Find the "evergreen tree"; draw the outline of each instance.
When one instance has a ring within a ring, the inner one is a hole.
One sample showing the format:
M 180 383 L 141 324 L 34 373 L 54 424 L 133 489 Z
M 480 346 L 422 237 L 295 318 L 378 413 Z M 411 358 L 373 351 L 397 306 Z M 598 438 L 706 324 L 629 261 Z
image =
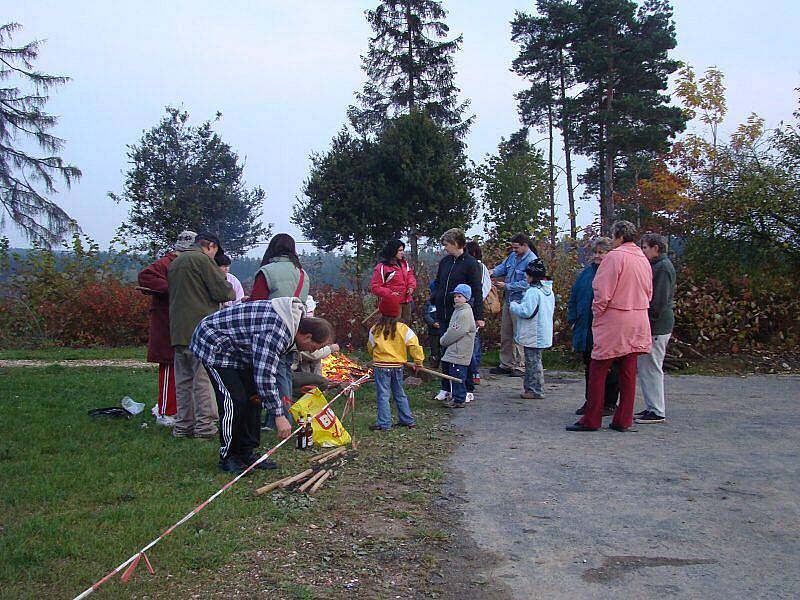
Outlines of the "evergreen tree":
M 485 229 L 491 240 L 502 241 L 521 231 L 530 232 L 536 235 L 542 231 L 542 223 L 546 221 L 546 213 L 548 205 L 549 178 L 541 152 L 535 149 L 527 140 L 527 129 L 511 135 L 509 140 L 501 139 L 497 154 L 487 156 L 486 161 L 476 169 L 476 180 L 482 194 L 482 206 L 485 216 Z
M 452 130 L 458 137 L 464 137 L 474 117 L 461 120 L 469 102 L 459 103 L 457 96 L 459 91 L 454 82 L 453 55 L 462 43 L 462 37 L 446 40 L 449 29 L 444 20 L 446 13 L 438 0 L 383 0 L 376 9 L 365 12 L 367 19 L 375 34 L 370 39 L 367 55 L 362 57 L 362 67 L 368 78 L 362 92 L 356 94 L 360 107 L 350 106 L 348 113 L 352 126 L 362 134 L 379 133 L 389 119 L 416 109 L 424 110 L 440 125 Z
M 668 152 L 672 136 L 684 129 L 686 118 L 680 108 L 669 106 L 669 97 L 666 93 L 668 76 L 679 68 L 680 63 L 669 58 L 668 53 L 677 45 L 671 7 L 666 0 L 646 0 L 640 8 L 631 0 L 577 0 L 578 16 L 573 44 L 573 56 L 577 79 L 585 86 L 576 101 L 576 149 L 594 159 L 594 165 L 582 178 L 589 192 L 600 190 L 601 225 L 606 229 L 615 218 L 614 196 L 616 176 L 646 154 L 656 156 Z
M 133 166 L 127 171 L 123 195 L 108 194 L 113 200 L 131 203 L 128 221 L 121 226 L 120 232 L 134 239 L 133 249 L 149 251 L 154 256 L 171 248 L 178 234 L 184 229 L 213 231 L 218 234 L 226 251 L 239 256 L 268 236 L 272 225 L 265 227 L 261 224 L 262 206 L 266 195 L 261 188 L 247 190 L 242 179 L 243 168 L 236 153 L 213 131 L 211 121 L 206 121 L 198 127 L 188 125 L 188 112 L 168 107 L 167 114 L 158 125 L 145 132 L 139 143 L 129 146 L 128 156 Z
M 48 75 L 35 70 L 34 63 L 38 56 L 42 42 L 37 40 L 18 47 L 11 45 L 11 38 L 21 27 L 17 22 L 0 26 L 0 82 L 12 81 L 16 77 L 27 90 L 10 82 L 0 87 L 0 202 L 4 211 L 0 214 L 0 225 L 4 224 L 6 215 L 30 241 L 48 246 L 58 242 L 67 234 L 78 230 L 77 225 L 66 212 L 37 190 L 36 183 L 40 184 L 46 195 L 56 193 L 55 182 L 59 177 L 68 187 L 82 175 L 77 167 L 67 164 L 56 154 L 64 146 L 64 141 L 48 132 L 57 125 L 57 117 L 44 111 L 50 89 L 70 81 L 68 77 Z M 35 145 L 46 155 L 38 156 L 30 154 L 27 149 Z

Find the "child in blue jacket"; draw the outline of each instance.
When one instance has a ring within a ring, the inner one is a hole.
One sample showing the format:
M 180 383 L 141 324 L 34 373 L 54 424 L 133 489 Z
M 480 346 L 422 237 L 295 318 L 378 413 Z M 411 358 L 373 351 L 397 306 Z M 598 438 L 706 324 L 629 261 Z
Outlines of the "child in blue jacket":
M 514 341 L 524 347 L 525 363 L 524 391 L 520 396 L 524 399 L 544 399 L 544 376 L 542 362 L 542 351 L 552 346 L 555 297 L 552 288 L 552 281 L 545 281 L 546 271 L 544 263 L 537 258 L 526 267 L 525 272 L 529 286 L 520 302 L 512 302 L 509 307 L 512 314 L 518 317 Z

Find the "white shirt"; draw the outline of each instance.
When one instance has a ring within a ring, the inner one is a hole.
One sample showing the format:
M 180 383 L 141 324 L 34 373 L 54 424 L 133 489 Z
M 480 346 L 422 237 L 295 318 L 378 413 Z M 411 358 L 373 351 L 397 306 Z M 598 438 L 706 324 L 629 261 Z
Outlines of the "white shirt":
M 226 302 L 221 306 L 226 307 L 231 306 L 240 302 L 241 302 L 245 294 L 241 283 L 236 276 L 230 273 L 227 273 L 226 276 L 227 281 L 232 285 L 235 295 L 235 300 Z
M 490 274 L 488 268 L 480 261 L 478 261 L 482 268 L 482 291 L 483 299 L 485 300 L 489 294 L 492 284 Z

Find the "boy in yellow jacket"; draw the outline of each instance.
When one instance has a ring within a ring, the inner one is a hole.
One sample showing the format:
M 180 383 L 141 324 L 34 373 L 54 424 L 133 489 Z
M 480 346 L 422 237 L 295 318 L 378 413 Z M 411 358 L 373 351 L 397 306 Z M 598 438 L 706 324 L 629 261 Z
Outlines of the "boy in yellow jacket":
M 409 353 L 417 366 L 422 366 L 424 359 L 424 352 L 414 331 L 404 323 L 399 322 L 400 310 L 400 296 L 388 296 L 381 299 L 378 307 L 381 317 L 369 332 L 368 348 L 373 358 L 373 376 L 376 384 L 377 406 L 377 423 L 369 427 L 372 431 L 389 431 L 392 427 L 392 420 L 390 398 L 394 398 L 398 415 L 398 425 L 414 429 L 415 423 L 410 408 L 408 398 L 403 387 L 403 368 Z

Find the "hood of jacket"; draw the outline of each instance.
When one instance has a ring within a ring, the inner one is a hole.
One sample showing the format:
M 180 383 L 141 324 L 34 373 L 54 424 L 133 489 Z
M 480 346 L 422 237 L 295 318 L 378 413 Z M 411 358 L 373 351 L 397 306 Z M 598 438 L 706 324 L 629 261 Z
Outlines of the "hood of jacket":
M 271 300 L 271 306 L 278 314 L 291 333 L 292 340 L 296 336 L 299 326 L 299 322 L 305 313 L 304 304 L 299 298 L 293 297 L 282 297 Z

